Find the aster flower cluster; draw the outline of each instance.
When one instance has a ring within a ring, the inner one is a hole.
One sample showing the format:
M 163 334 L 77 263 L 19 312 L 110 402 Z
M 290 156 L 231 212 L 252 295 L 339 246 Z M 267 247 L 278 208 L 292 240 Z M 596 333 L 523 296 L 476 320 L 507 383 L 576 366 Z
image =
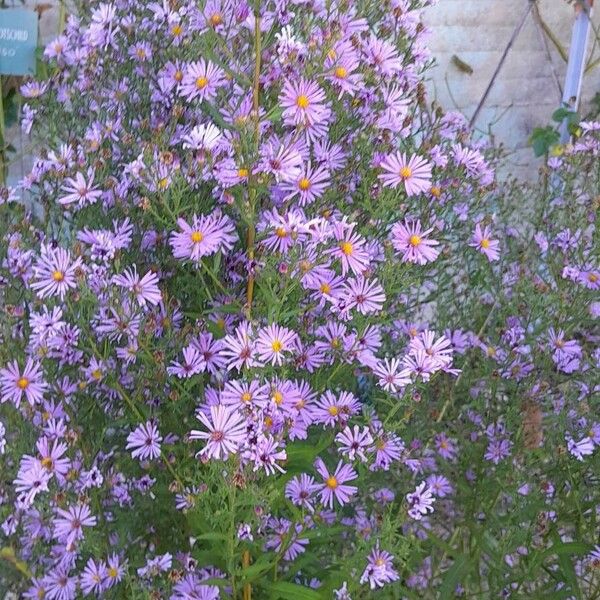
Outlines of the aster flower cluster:
M 13 566 L 4 583 L 27 598 L 150 596 L 172 600 L 263 597 L 366 598 L 425 590 L 445 593 L 462 563 L 463 539 L 496 513 L 514 520 L 511 531 L 524 531 L 518 507 L 535 514 L 546 529 L 530 532 L 536 548 L 545 551 L 573 535 L 557 501 L 584 487 L 599 441 L 597 336 L 565 308 L 583 307 L 587 320 L 598 319 L 599 304 L 589 299 L 600 284 L 593 214 L 574 165 L 590 165 L 598 153 L 598 134 L 586 128 L 559 164 L 546 167 L 547 189 L 555 195 L 533 231 L 511 227 L 501 201 L 514 192 L 494 180 L 496 151 L 472 140 L 463 117 L 431 109 L 425 98 L 423 76 L 429 57 L 419 11 L 428 1 L 393 0 L 391 3 L 94 0 L 44 52 L 51 78 L 23 84 L 25 133 L 31 132 L 44 148 L 17 190 L 0 194 L 5 245 L 0 251 L 0 522 Z M 521 541 L 484 542 L 460 585 L 489 576 L 491 594 L 518 588 Z M 529 458 L 548 444 L 560 444 L 560 460 L 579 470 L 569 482 L 549 468 L 533 490 L 543 461 Z M 555 212 L 577 197 L 568 218 L 587 217 L 556 232 Z M 536 592 L 556 584 L 551 566 L 527 583 Z M 548 169 L 564 170 L 567 183 L 556 189 Z M 35 202 L 35 212 L 15 201 L 20 193 Z M 498 536 L 506 536 L 505 521 L 493 523 Z

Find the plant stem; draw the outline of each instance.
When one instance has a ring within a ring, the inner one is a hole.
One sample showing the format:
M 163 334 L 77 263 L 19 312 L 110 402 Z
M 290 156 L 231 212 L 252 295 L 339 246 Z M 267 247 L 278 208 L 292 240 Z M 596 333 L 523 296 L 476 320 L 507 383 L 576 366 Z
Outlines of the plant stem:
M 254 31 L 255 58 L 253 88 L 253 104 L 255 154 L 258 155 L 260 136 L 259 95 L 260 83 L 261 53 L 260 8 L 260 1 L 257 1 L 255 9 L 255 33 Z M 256 206 L 257 194 L 256 187 L 252 186 L 249 191 L 249 196 L 251 217 L 247 235 L 247 254 L 249 263 L 254 260 L 254 248 L 256 232 L 254 222 L 254 215 Z M 247 309 L 248 317 L 250 317 L 254 291 L 254 276 L 251 272 L 248 277 L 246 298 L 247 300 Z

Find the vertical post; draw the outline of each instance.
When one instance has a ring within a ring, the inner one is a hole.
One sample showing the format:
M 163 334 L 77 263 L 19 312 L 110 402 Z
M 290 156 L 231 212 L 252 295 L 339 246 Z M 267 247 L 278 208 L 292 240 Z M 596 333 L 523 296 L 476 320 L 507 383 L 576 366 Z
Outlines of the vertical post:
M 576 16 L 573 28 L 562 100 L 563 107 L 576 112 L 579 106 L 587 49 L 591 27 L 591 19 L 594 0 L 578 0 L 575 6 Z M 568 122 L 566 118 L 561 125 L 561 143 L 569 142 L 570 134 L 568 128 Z

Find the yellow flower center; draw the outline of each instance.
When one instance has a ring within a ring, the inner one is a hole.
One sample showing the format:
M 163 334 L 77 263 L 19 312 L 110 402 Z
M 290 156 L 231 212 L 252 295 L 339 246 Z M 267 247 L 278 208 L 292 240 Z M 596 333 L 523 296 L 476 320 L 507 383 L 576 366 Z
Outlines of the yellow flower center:
M 114 567 L 110 567 L 108 570 L 108 576 L 112 578 L 116 578 L 118 574 L 118 570 Z
M 91 374 L 94 379 L 99 380 L 101 379 L 102 375 L 102 370 L 98 368 L 98 369 L 93 370 Z
M 205 77 L 200 77 L 196 79 L 196 86 L 198 89 L 202 89 L 208 85 L 208 79 Z
M 490 246 L 490 240 L 486 238 L 485 238 L 481 240 L 480 244 L 482 249 L 488 249 Z
M 401 178 L 406 179 L 410 178 L 412 174 L 412 170 L 410 167 L 406 166 L 402 168 L 401 167 L 399 174 Z
M 177 24 L 173 26 L 171 30 L 172 34 L 177 37 L 181 35 L 183 31 L 183 28 L 178 24 Z
M 22 390 L 24 390 L 28 387 L 29 383 L 29 380 L 25 377 L 20 377 L 17 382 L 17 386 Z
M 203 241 L 204 237 L 204 235 L 199 231 L 193 231 L 190 236 L 191 239 L 193 243 L 199 243 Z
M 287 236 L 287 231 L 286 229 L 282 227 L 278 227 L 275 231 L 276 236 L 280 238 L 283 238 Z
M 331 346 L 335 349 L 339 348 L 341 346 L 341 342 L 339 338 L 338 337 L 334 337 L 331 341 Z M 336 407 L 331 407 L 334 408 Z M 337 413 L 337 408 L 336 411 Z
M 432 186 L 430 190 L 431 195 L 437 198 L 441 196 L 441 188 L 437 186 Z
M 353 251 L 353 245 L 349 242 L 343 242 L 341 243 L 340 244 L 340 248 L 343 254 L 347 256 L 351 255 Z
M 248 169 L 244 168 L 240 168 L 238 171 L 238 175 L 240 178 L 244 178 L 248 177 L 249 171 L 248 173 Z
M 490 346 L 488 346 L 486 350 L 488 356 L 492 357 L 496 355 L 496 350 L 494 347 Z
M 414 234 L 410 236 L 409 240 L 409 244 L 414 247 L 418 246 L 421 242 L 421 237 L 415 234 Z
M 278 406 L 282 404 L 283 400 L 283 394 L 278 390 L 273 393 L 272 398 L 273 400 Z
M 296 103 L 299 108 L 304 109 L 308 108 L 309 104 L 309 100 L 307 96 L 305 95 L 300 95 L 297 99 Z
M 320 286 L 320 291 L 325 294 L 329 294 L 331 291 L 331 286 L 327 283 L 322 283 Z
M 42 466 L 48 470 L 51 470 L 53 463 L 52 458 L 48 457 L 44 457 L 41 462 Z
M 64 274 L 62 271 L 56 270 L 55 270 L 52 275 L 53 280 L 57 282 L 62 282 L 64 279 Z
M 343 79 L 347 77 L 347 69 L 341 66 L 340 66 L 336 68 L 334 73 L 337 78 Z
M 336 416 L 339 414 L 339 410 L 337 406 L 330 406 L 328 409 L 329 414 L 332 416 Z
M 169 182 L 169 181 L 167 177 L 162 177 L 158 182 L 158 188 L 162 190 L 163 190 L 167 189 Z
M 248 392 L 244 392 L 241 397 L 242 402 L 247 403 L 249 403 L 252 399 L 252 395 Z
M 215 13 L 209 18 L 210 24 L 214 27 L 216 27 L 222 24 L 223 20 L 223 16 L 219 13 Z
M 592 283 L 593 283 L 597 282 L 599 278 L 597 274 L 593 273 L 590 273 L 588 276 L 588 280 Z
M 336 478 L 333 476 L 327 477 L 326 484 L 330 489 L 335 489 L 338 487 L 338 483 Z
M 180 82 L 182 81 L 183 77 L 183 73 L 181 70 L 177 70 L 174 75 L 174 77 L 175 81 Z
M 277 339 L 275 339 L 271 344 L 272 350 L 277 353 L 281 351 L 283 347 L 283 345 L 281 341 Z
M 303 191 L 307 191 L 311 186 L 310 182 L 307 178 L 303 178 L 299 181 L 298 185 L 300 190 Z
M 264 419 L 264 425 L 267 429 L 268 428 L 272 427 L 273 423 L 273 418 L 267 415 Z
M 376 558 L 375 564 L 378 566 L 382 566 L 386 563 L 385 562 L 382 558 L 378 558 L 377 560 Z

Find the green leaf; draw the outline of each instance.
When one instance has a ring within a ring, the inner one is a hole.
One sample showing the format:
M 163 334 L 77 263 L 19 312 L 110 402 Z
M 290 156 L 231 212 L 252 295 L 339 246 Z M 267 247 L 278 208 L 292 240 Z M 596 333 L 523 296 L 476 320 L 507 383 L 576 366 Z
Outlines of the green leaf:
M 268 589 L 271 593 L 272 600 L 280 599 L 283 600 L 323 600 L 322 594 L 310 588 L 289 582 L 282 581 L 271 584 Z
M 583 542 L 560 542 L 555 544 L 543 552 L 542 557 L 546 558 L 553 555 L 561 556 L 562 555 L 581 555 L 586 554 L 591 551 L 591 545 Z
M 467 554 L 462 554 L 456 558 L 452 566 L 446 572 L 439 590 L 439 598 L 449 598 L 453 597 L 457 585 L 465 580 L 465 579 L 471 569 L 470 558 Z
M 535 128 L 530 138 L 530 142 L 533 146 L 534 152 L 537 157 L 547 154 L 551 146 L 559 142 L 560 136 L 556 130 L 550 126 L 543 128 Z

